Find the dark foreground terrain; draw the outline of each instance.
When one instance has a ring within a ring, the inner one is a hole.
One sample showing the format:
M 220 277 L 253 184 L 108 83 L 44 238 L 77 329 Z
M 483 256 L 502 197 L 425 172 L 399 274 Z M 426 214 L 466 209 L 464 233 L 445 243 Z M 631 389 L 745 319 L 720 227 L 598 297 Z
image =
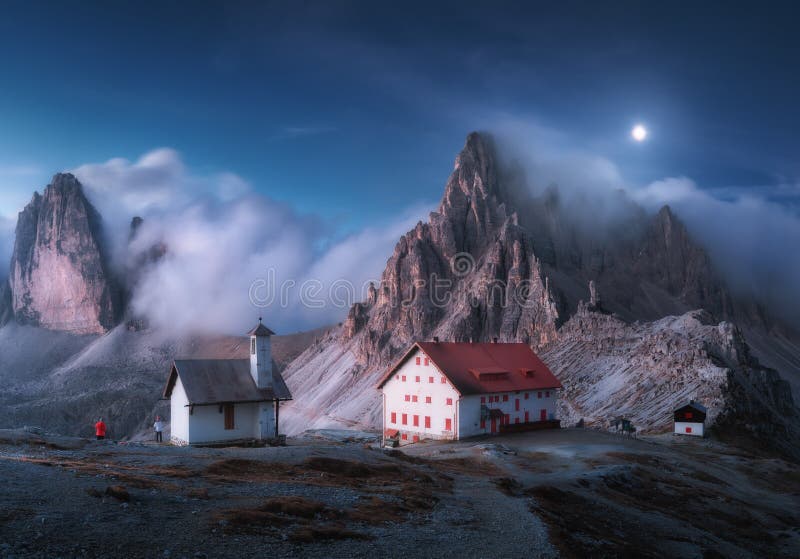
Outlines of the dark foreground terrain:
M 425 443 L 388 453 L 339 433 L 322 433 L 292 440 L 288 447 L 255 449 L 195 449 L 137 444 L 124 445 L 0 430 L 0 557 L 259 557 L 263 556 L 308 557 L 795 557 L 800 556 L 800 469 L 780 459 L 760 458 L 715 442 L 670 438 L 636 440 L 592 431 L 558 430 L 452 443 Z

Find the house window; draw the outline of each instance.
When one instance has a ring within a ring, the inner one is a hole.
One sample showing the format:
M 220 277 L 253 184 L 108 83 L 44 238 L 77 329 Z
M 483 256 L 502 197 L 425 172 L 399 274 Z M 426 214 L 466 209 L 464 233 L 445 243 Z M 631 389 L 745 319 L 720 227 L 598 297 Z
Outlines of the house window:
M 406 382 L 406 377 L 407 376 L 403 375 L 401 380 L 403 381 L 401 382 Z
M 419 427 L 419 416 L 417 415 L 413 415 L 413 426 L 415 427 Z
M 402 425 L 407 425 L 407 414 L 403 413 L 401 417 L 402 417 Z
M 445 421 L 445 431 L 451 431 L 452 429 L 452 419 L 450 418 L 446 418 Z
M 483 395 L 480 399 L 480 403 L 483 404 L 487 403 L 486 402 L 486 397 L 484 396 Z
M 424 421 L 424 426 L 426 429 L 430 429 L 431 427 L 431 417 L 429 416 L 425 416 Z
M 234 416 L 235 418 L 234 409 L 234 404 L 230 403 L 224 405 L 224 426 L 225 430 L 231 430 L 235 429 Z
M 417 395 L 413 395 L 412 398 L 412 402 L 418 402 L 418 398 Z
M 256 353 L 256 340 L 255 338 L 251 338 L 251 344 L 250 351 L 251 355 L 255 355 Z
M 507 425 L 511 424 L 510 423 L 510 414 L 505 414 L 504 417 L 504 423 Z
M 447 398 L 446 401 L 446 405 L 452 405 L 453 403 L 453 402 L 452 398 Z
M 507 402 L 509 400 L 509 396 L 506 394 L 507 395 L 503 395 L 503 402 Z
M 685 412 L 685 419 L 692 419 L 693 417 L 693 412 Z
M 529 421 L 529 412 L 527 411 L 525 411 L 524 418 L 525 423 L 528 423 Z
M 446 383 L 446 379 L 445 377 L 441 377 L 441 384 L 445 384 Z
M 519 411 L 520 409 L 520 401 L 517 397 L 515 400 L 515 411 Z
M 415 382 L 419 383 L 420 381 L 420 376 L 416 376 L 415 378 Z
M 419 442 L 420 439 L 419 436 L 415 435 L 412 438 L 412 442 Z
M 410 402 L 410 395 L 405 395 L 404 399 L 405 399 L 406 402 Z
M 429 377 L 429 383 L 434 383 L 434 377 Z
M 432 402 L 432 397 L 428 396 L 427 395 L 425 402 L 427 404 L 431 404 Z
M 687 426 L 685 429 L 685 432 L 688 433 L 692 433 L 692 427 Z
M 515 417 L 515 424 L 519 424 L 520 422 L 520 421 L 519 417 Z
M 420 365 L 421 363 L 421 359 L 420 357 L 416 357 L 415 359 L 415 363 L 416 365 Z
M 529 393 L 526 392 L 524 395 L 524 399 L 527 399 L 525 400 L 529 399 Z
M 429 366 L 429 358 L 425 357 L 427 358 L 424 358 L 424 366 Z
M 396 424 L 397 421 L 396 412 L 391 412 L 391 422 L 392 424 Z
M 550 392 L 548 391 L 545 392 L 545 397 L 549 398 L 550 396 Z
M 542 392 L 538 392 L 538 398 L 541 399 L 542 397 Z
M 402 434 L 401 437 L 402 440 L 407 440 L 408 438 L 407 434 Z

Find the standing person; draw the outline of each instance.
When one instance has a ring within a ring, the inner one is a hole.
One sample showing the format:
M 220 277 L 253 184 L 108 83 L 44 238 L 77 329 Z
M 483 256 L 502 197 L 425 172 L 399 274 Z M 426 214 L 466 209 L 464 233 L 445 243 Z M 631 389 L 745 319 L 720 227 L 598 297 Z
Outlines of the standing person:
M 104 440 L 106 433 L 106 425 L 103 421 L 102 418 L 98 418 L 98 420 L 95 425 L 96 440 Z
M 153 426 L 155 431 L 155 438 L 156 442 L 163 442 L 163 423 L 160 416 L 156 416 L 155 422 Z

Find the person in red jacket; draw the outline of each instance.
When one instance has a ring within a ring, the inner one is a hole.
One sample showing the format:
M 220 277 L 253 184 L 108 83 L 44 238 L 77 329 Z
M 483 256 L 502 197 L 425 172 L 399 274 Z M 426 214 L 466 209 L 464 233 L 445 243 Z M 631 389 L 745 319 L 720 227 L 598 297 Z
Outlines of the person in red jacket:
M 99 418 L 95 425 L 96 440 L 102 440 L 105 438 L 106 430 L 106 426 L 102 419 L 103 418 Z

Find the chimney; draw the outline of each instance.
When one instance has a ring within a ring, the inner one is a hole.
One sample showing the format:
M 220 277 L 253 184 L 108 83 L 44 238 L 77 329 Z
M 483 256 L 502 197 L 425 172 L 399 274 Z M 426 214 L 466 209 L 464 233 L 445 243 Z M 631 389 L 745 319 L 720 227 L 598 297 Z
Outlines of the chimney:
M 433 337 L 433 342 L 435 343 L 439 343 L 439 338 L 436 336 Z

